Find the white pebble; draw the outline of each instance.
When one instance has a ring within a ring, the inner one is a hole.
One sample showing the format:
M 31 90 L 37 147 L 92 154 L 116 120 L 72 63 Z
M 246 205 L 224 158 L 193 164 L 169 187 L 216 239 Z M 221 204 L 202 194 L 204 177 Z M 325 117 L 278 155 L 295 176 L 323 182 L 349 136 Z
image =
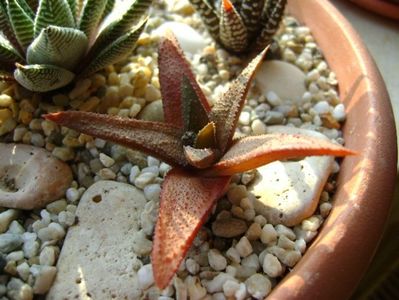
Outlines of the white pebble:
M 139 188 L 142 189 L 156 178 L 156 174 L 149 172 L 144 172 L 146 173 L 141 173 L 134 181 L 134 185 Z
M 270 294 L 271 288 L 271 283 L 269 279 L 265 276 L 261 274 L 254 274 L 245 281 L 248 293 L 254 298 L 257 299 L 264 299 L 266 295 Z
M 23 259 L 24 258 L 24 254 L 23 251 L 12 251 L 14 252 L 10 252 L 6 257 L 6 260 L 9 261 L 18 261 Z
M 306 231 L 317 231 L 318 229 L 321 225 L 321 220 L 319 217 L 315 216 L 312 216 L 307 219 L 303 220 L 301 224 L 302 229 Z
M 35 278 L 35 282 L 33 286 L 33 290 L 35 294 L 45 294 L 50 288 L 52 284 L 55 277 L 57 271 L 56 267 L 50 266 L 32 265 L 30 269 L 30 270 L 32 274 Z
M 185 280 L 185 283 L 187 287 L 188 293 L 188 299 L 198 300 L 203 299 L 206 295 L 207 294 L 207 290 L 202 286 L 200 281 L 199 281 L 198 277 L 187 276 Z
M 244 300 L 247 296 L 247 292 L 246 285 L 244 283 L 240 283 L 240 287 L 239 288 L 236 292 L 235 295 L 234 294 L 236 300 Z
M 222 272 L 217 275 L 211 280 L 205 284 L 206 288 L 206 290 L 210 293 L 221 292 L 223 289 L 223 285 L 229 280 L 236 280 L 231 275 Z
M 148 288 L 152 285 L 153 285 L 154 281 L 152 266 L 151 264 L 146 264 L 148 265 L 144 265 L 138 270 L 137 274 L 138 278 L 138 282 L 141 289 L 144 290 Z
M 67 227 L 72 226 L 75 222 L 75 217 L 74 213 L 67 211 L 62 211 L 58 216 L 58 221 L 62 226 Z
M 240 286 L 240 285 L 237 281 L 233 280 L 227 280 L 223 285 L 223 292 L 226 297 L 233 297 L 238 290 L 239 290 Z
M 159 184 L 150 184 L 146 186 L 145 186 L 143 191 L 145 196 L 147 200 L 152 201 L 158 201 L 160 196 L 161 188 Z
M 44 248 L 41 252 L 39 258 L 40 265 L 44 265 L 51 266 L 55 264 L 56 257 L 56 253 L 54 247 L 50 247 L 50 246 L 48 247 L 44 247 Z
M 269 91 L 266 95 L 267 101 L 273 106 L 277 106 L 282 104 L 283 103 L 282 101 L 276 93 L 272 91 Z
M 66 192 L 66 197 L 69 202 L 74 202 L 78 200 L 80 195 L 79 194 L 78 190 L 76 188 L 70 187 L 72 188 L 68 188 Z
M 129 182 L 131 183 L 135 183 L 134 182 L 140 172 L 140 168 L 139 170 L 138 166 L 133 166 L 130 170 L 129 178 Z
M 279 236 L 284 235 L 290 239 L 293 240 L 295 240 L 296 237 L 294 232 L 293 231 L 293 230 L 286 226 L 281 224 L 277 224 L 275 228 Z
M 211 249 L 208 253 L 208 260 L 210 265 L 213 269 L 217 271 L 221 271 L 225 269 L 227 265 L 227 261 L 225 257 L 217 250 L 215 249 Z
M 252 131 L 254 135 L 258 135 L 265 134 L 267 131 L 267 127 L 263 122 L 258 119 L 256 119 L 252 122 L 251 127 Z
M 114 165 L 115 161 L 114 159 L 103 153 L 100 153 L 99 158 L 99 159 L 103 165 L 104 166 L 107 168 L 108 168 Z
M 27 281 L 30 273 L 30 269 L 28 263 L 26 262 L 22 262 L 24 263 L 19 264 L 16 269 L 19 276 L 19 277 L 25 281 Z
M 318 115 L 319 113 L 319 115 L 328 113 L 330 110 L 330 106 L 328 102 L 326 101 L 321 101 L 315 104 L 313 108 Z
M 261 232 L 260 240 L 265 244 L 269 244 L 274 242 L 277 240 L 277 236 L 278 236 L 277 232 L 273 226 L 274 225 L 268 224 L 266 224 L 262 229 L 262 234 Z
M 226 251 L 226 255 L 231 261 L 236 263 L 240 263 L 240 259 L 241 261 L 240 255 L 236 248 L 230 247 L 232 248 L 230 248 Z
M 200 266 L 194 259 L 188 258 L 185 263 L 186 264 L 186 268 L 189 273 L 193 275 L 195 275 L 199 272 L 200 268 Z
M 295 242 L 295 250 L 297 250 L 302 253 L 303 255 L 306 250 L 306 243 L 304 239 L 297 239 Z
M 98 175 L 102 178 L 100 179 L 107 180 L 112 180 L 116 178 L 116 174 L 111 169 L 107 168 L 102 168 L 98 173 Z
M 245 257 L 251 254 L 253 250 L 252 246 L 247 238 L 247 237 L 243 236 L 240 240 L 236 245 L 235 247 L 241 257 Z
M 263 268 L 264 273 L 268 275 L 269 277 L 274 278 L 279 276 L 283 273 L 283 269 L 281 264 L 277 257 L 272 254 L 268 253 L 266 253 L 265 257 L 264 257 L 262 266 Z
M 296 263 L 300 260 L 302 256 L 300 252 L 296 250 L 292 250 L 290 251 L 286 251 L 279 257 L 282 263 L 286 265 L 291 268 L 295 266 Z
M 160 161 L 157 159 L 151 156 L 148 156 L 147 159 L 147 165 L 150 167 L 154 166 L 159 167 L 160 165 Z
M 325 218 L 328 216 L 332 208 L 332 204 L 328 202 L 324 202 L 326 203 L 322 203 L 319 208 L 321 216 Z
M 335 106 L 332 112 L 332 116 L 339 122 L 341 122 L 345 120 L 346 118 L 345 106 L 343 104 L 339 104 Z
M 239 117 L 239 123 L 242 125 L 248 125 L 250 124 L 251 114 L 249 112 L 245 111 L 241 112 L 241 113 Z
M 43 228 L 39 230 L 38 235 L 39 239 L 43 241 L 55 240 L 59 240 L 63 238 L 65 235 L 65 231 L 63 227 L 60 224 L 56 223 L 50 223 L 48 227 Z
M 259 259 L 257 255 L 253 253 L 253 254 L 250 255 L 242 259 L 241 264 L 242 266 L 252 268 L 256 270 L 257 272 L 260 267 Z
M 17 210 L 13 209 L 9 209 L 1 213 L 0 214 L 0 233 L 4 233 L 8 228 L 11 222 L 16 219 L 18 218 L 19 213 Z

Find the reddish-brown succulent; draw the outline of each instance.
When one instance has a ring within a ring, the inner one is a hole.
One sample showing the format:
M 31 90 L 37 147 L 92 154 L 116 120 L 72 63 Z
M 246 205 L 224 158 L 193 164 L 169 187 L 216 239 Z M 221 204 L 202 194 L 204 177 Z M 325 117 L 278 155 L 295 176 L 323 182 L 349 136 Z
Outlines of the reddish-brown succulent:
M 87 134 L 115 142 L 125 146 L 135 148 L 160 159 L 172 165 L 173 169 L 168 172 L 162 186 L 159 215 L 153 240 L 152 261 L 155 280 L 159 288 L 165 288 L 172 278 L 201 226 L 206 220 L 216 200 L 222 196 L 228 187 L 232 175 L 261 166 L 272 161 L 314 155 L 326 155 L 343 156 L 353 154 L 351 150 L 327 141 L 300 135 L 272 134 L 245 137 L 240 139 L 233 138 L 238 119 L 246 98 L 251 80 L 257 67 L 266 53 L 266 49 L 250 62 L 242 72 L 231 84 L 229 89 L 211 109 L 197 82 L 174 36 L 168 36 L 159 45 L 159 76 L 163 101 L 165 123 L 143 121 L 91 113 L 70 111 L 50 114 L 44 117 L 59 124 Z

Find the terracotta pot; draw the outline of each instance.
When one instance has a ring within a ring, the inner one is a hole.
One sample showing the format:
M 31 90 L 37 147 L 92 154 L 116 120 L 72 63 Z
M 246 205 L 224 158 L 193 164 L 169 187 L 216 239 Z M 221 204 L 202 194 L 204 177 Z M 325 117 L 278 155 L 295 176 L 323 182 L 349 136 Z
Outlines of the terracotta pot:
M 399 4 L 390 3 L 384 0 L 349 0 L 352 2 L 368 10 L 376 13 L 383 16 L 397 20 L 399 20 Z
M 347 119 L 344 129 L 344 136 L 348 147 L 359 152 L 358 156 L 345 158 L 339 175 L 338 186 L 334 201 L 334 207 L 318 236 L 299 263 L 272 292 L 267 299 L 344 299 L 349 298 L 370 263 L 383 231 L 388 212 L 391 205 L 396 173 L 396 136 L 391 105 L 384 83 L 374 62 L 357 34 L 345 18 L 326 0 L 290 0 L 288 10 L 303 23 L 310 27 L 328 62 L 338 77 L 340 96 L 347 108 Z

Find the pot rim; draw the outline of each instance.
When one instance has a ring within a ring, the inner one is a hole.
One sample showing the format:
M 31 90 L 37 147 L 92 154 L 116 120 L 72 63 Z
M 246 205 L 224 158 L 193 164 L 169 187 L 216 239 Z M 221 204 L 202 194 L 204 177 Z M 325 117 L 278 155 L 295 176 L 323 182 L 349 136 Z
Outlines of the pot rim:
M 339 94 L 346 107 L 347 119 L 343 129 L 347 147 L 358 151 L 359 155 L 345 158 L 341 165 L 333 208 L 317 237 L 296 266 L 274 289 L 267 299 L 346 299 L 350 297 L 368 266 L 375 252 L 382 235 L 392 201 L 396 175 L 397 150 L 395 125 L 391 104 L 385 85 L 377 67 L 360 38 L 350 24 L 328 0 L 290 0 L 288 4 L 287 11 L 310 28 L 330 67 L 336 73 L 339 84 Z
M 350 0 L 350 2 L 352 2 L 361 7 L 375 13 L 395 20 L 399 20 L 399 4 L 390 3 L 385 1 L 377 0 Z

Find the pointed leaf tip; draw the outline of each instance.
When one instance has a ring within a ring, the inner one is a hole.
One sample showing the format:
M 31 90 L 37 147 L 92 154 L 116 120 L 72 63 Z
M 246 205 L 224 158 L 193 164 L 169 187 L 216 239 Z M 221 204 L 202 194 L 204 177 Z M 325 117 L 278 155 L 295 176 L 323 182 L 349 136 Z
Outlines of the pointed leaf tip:
M 231 12 L 229 11 L 233 10 L 233 5 L 230 0 L 223 0 L 223 8 L 224 8 L 226 12 Z
M 222 196 L 227 188 L 230 181 L 231 177 L 206 178 L 199 177 L 180 169 L 174 168 L 167 174 L 162 187 L 159 214 L 158 220 L 156 225 L 152 252 L 151 257 L 153 268 L 155 282 L 160 289 L 164 289 L 169 283 L 190 247 L 196 235 L 200 228 L 206 220 L 216 200 Z

